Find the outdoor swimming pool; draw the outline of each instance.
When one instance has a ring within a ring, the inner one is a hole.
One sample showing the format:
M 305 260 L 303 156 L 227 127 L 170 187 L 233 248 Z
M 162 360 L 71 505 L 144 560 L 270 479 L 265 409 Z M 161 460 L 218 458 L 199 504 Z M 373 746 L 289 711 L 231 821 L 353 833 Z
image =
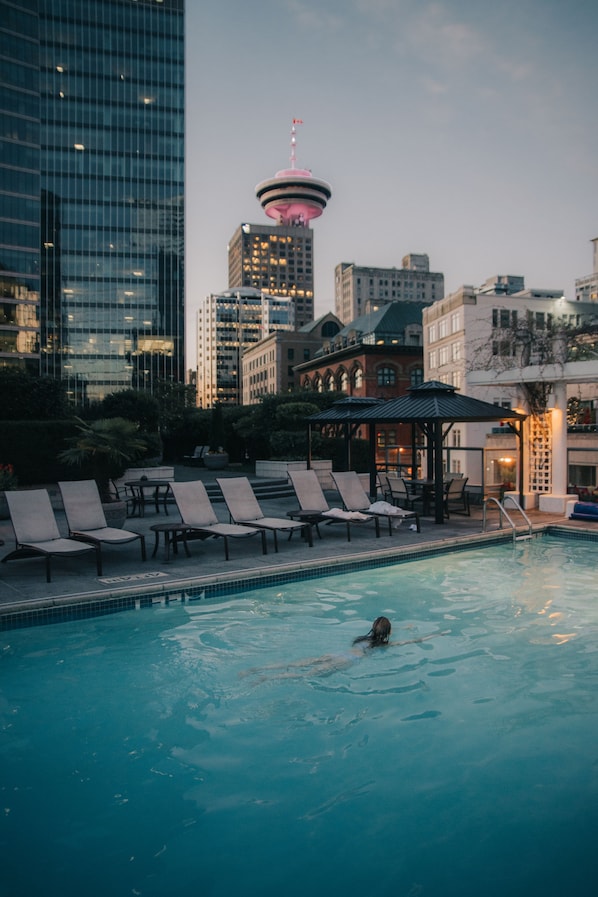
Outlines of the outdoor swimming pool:
M 395 566 L 311 580 L 222 598 L 3 633 L 0 678 L 2 807 L 0 889 L 1 897 L 142 895 L 149 897 L 372 894 L 399 897 L 493 897 L 497 895 L 593 895 L 596 890 L 595 830 L 598 824 L 598 619 L 595 544 L 546 538 L 439 556 Z M 395 641 L 451 630 L 426 642 L 350 655 L 351 643 L 381 613 L 392 619 Z M 295 662 L 333 654 L 332 670 L 320 676 Z

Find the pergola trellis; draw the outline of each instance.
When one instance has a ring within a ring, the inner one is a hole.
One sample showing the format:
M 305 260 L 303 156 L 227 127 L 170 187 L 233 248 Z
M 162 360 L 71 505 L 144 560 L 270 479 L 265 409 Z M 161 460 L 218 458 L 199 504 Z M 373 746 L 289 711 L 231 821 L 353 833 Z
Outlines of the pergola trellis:
M 427 456 L 427 478 L 434 481 L 435 523 L 444 524 L 443 443 L 454 424 L 460 422 L 506 421 L 520 438 L 520 455 L 523 451 L 521 427 L 517 428 L 513 425 L 525 419 L 526 415 L 467 396 L 458 394 L 455 387 L 436 381 L 429 381 L 410 389 L 406 395 L 386 401 L 369 398 L 347 398 L 335 403 L 328 409 L 310 416 L 308 420 L 309 448 L 308 467 L 311 461 L 311 433 L 314 426 L 341 425 L 345 434 L 347 467 L 350 463 L 350 440 L 359 426 L 365 424 L 369 425 L 370 460 L 370 494 L 375 495 L 376 487 L 376 424 L 403 423 L 411 425 L 412 439 L 412 458 L 416 457 L 416 439 L 417 427 L 425 435 Z M 522 475 L 523 466 L 520 460 L 519 468 L 520 494 L 523 490 Z

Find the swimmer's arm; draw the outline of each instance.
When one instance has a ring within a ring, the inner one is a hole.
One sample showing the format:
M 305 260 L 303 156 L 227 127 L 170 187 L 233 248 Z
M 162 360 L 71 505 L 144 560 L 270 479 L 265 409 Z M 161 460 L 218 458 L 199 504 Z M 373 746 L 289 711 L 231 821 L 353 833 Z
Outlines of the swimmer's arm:
M 243 677 L 269 671 L 284 670 L 295 668 L 299 669 L 312 667 L 329 662 L 335 655 L 325 655 L 321 657 L 304 658 L 296 661 L 284 662 L 261 666 L 255 666 L 239 673 L 239 677 Z
M 401 646 L 409 644 L 415 644 L 440 636 L 449 634 L 451 630 L 447 630 L 435 633 L 425 636 L 419 638 L 413 639 L 397 642 L 388 642 L 389 646 Z

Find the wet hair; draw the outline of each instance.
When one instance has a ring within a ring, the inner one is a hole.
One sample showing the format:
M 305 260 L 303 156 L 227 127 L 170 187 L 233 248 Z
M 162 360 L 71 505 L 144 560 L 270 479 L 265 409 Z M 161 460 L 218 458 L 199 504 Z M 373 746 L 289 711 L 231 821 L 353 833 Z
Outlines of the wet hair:
M 375 619 L 370 630 L 367 634 L 355 638 L 352 644 L 367 641 L 371 647 L 387 644 L 391 633 L 391 623 L 387 617 L 381 616 Z

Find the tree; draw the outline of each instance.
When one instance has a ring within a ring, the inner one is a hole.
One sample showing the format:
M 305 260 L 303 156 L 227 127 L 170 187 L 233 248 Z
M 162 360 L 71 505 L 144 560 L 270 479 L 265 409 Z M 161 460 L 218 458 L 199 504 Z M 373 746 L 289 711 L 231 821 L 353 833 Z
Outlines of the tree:
M 100 410 L 102 418 L 113 418 L 118 417 L 138 423 L 141 429 L 149 432 L 156 431 L 159 425 L 161 409 L 158 400 L 150 393 L 138 390 L 128 389 L 107 395 L 100 404 Z
M 65 383 L 48 377 L 36 377 L 19 368 L 6 366 L 0 368 L 0 394 L 2 398 L 0 405 L 0 420 L 58 420 L 72 417 L 72 410 L 68 402 Z
M 224 451 L 224 430 L 222 405 L 217 401 L 212 408 L 211 413 L 209 440 L 209 449 L 210 453 L 216 453 Z
M 538 326 L 536 316 L 529 308 L 525 313 L 509 318 L 509 327 L 495 327 L 492 340 L 485 339 L 473 344 L 469 370 L 494 370 L 499 372 L 534 366 L 540 370 L 539 378 L 536 382 L 523 381 L 518 384 L 519 391 L 525 396 L 532 414 L 539 415 L 546 412 L 548 397 L 553 386 L 548 376 L 543 377 L 542 372 L 549 366 L 562 366 L 573 361 L 583 361 L 598 358 L 598 318 L 572 323 L 568 319 L 549 314 L 544 319 L 544 326 Z
M 59 460 L 71 465 L 77 466 L 96 480 L 102 501 L 107 502 L 111 500 L 110 481 L 122 475 L 130 462 L 137 460 L 144 456 L 147 450 L 147 443 L 140 434 L 138 425 L 134 422 L 120 418 L 110 418 L 89 422 L 79 421 L 79 433 L 69 440 L 70 446 L 59 454 Z
M 235 431 L 244 441 L 250 457 L 266 459 L 274 457 L 282 457 L 299 459 L 307 457 L 307 426 L 306 417 L 328 407 L 344 395 L 334 392 L 319 393 L 305 390 L 289 394 L 269 394 L 261 397 L 259 404 L 245 407 L 233 426 Z

